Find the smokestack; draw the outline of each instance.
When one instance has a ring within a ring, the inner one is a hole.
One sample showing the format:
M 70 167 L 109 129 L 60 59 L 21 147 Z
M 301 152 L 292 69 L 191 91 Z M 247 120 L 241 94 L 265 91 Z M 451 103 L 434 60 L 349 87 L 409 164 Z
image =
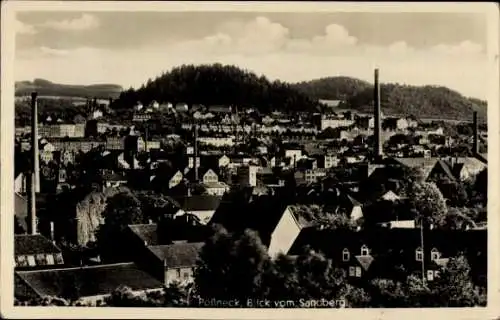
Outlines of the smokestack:
M 54 223 L 52 220 L 50 223 L 50 236 L 52 241 L 55 242 L 55 238 Z
M 474 155 L 480 154 L 479 153 L 479 149 L 478 130 L 478 126 L 477 111 L 474 111 L 473 116 L 473 151 Z
M 374 120 L 375 124 L 374 128 L 375 154 L 377 158 L 381 158 L 383 155 L 383 148 L 381 138 L 381 111 L 380 94 L 379 73 L 379 69 L 375 69 L 374 76 L 375 77 L 374 82 Z
M 31 151 L 31 167 L 28 172 L 29 183 L 28 200 L 28 234 L 36 234 L 37 230 L 36 205 L 36 193 L 40 191 L 39 178 L 39 166 L 38 135 L 37 101 L 37 93 L 33 92 L 31 95 L 32 98 L 31 103 L 31 142 L 32 146 Z
M 198 127 L 196 122 L 195 121 L 194 128 L 194 162 L 193 160 L 194 166 L 195 178 L 195 182 L 198 182 Z

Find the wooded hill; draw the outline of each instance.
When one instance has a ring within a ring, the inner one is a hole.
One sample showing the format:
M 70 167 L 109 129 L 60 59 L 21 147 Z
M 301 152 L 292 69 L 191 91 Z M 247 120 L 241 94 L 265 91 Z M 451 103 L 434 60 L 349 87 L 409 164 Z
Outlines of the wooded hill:
M 271 82 L 264 76 L 258 76 L 254 73 L 229 65 L 214 64 L 212 65 L 184 65 L 173 69 L 148 82 L 137 90 L 130 89 L 122 93 L 119 99 L 115 102 L 114 107 L 121 108 L 128 108 L 132 106 L 138 101 L 147 104 L 154 100 L 161 102 L 213 105 L 234 105 L 244 108 L 252 107 L 266 113 L 274 110 L 289 111 L 314 110 L 318 105 L 317 101 L 294 89 L 289 84 L 278 81 Z
M 396 84 L 381 84 L 381 103 L 383 112 L 389 115 L 393 114 L 400 115 L 413 115 L 420 117 L 466 120 L 471 120 L 473 111 L 478 111 L 479 117 L 486 118 L 487 106 L 486 102 L 475 98 L 468 98 L 453 90 L 442 86 L 416 86 Z M 346 108 L 351 108 L 363 112 L 373 112 L 373 84 L 357 79 L 346 77 L 331 77 L 293 84 L 294 88 L 314 99 L 346 100 Z

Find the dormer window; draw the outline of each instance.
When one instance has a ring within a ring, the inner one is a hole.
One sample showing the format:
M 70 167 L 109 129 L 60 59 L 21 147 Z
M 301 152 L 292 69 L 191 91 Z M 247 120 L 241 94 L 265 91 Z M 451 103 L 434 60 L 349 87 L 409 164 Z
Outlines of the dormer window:
M 348 249 L 346 248 L 345 247 L 342 253 L 342 259 L 345 263 L 345 261 L 349 261 L 350 257 L 350 253 Z
M 361 248 L 361 256 L 368 256 L 369 254 L 369 250 L 367 246 L 365 245 L 364 244 Z
M 431 260 L 434 261 L 439 259 L 440 257 L 440 252 L 435 248 L 434 247 L 431 251 Z
M 423 252 L 422 247 L 421 249 L 420 247 L 416 249 L 415 253 L 415 257 L 416 261 L 423 261 Z

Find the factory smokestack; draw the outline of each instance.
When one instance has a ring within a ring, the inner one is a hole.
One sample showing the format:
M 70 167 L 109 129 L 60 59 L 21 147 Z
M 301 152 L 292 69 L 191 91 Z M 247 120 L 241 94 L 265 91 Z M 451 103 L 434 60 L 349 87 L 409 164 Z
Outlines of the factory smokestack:
M 473 151 L 474 155 L 480 154 L 479 153 L 479 139 L 478 134 L 479 136 L 478 129 L 478 116 L 477 111 L 474 111 L 473 116 Z
M 375 156 L 380 159 L 383 155 L 383 149 L 381 135 L 381 113 L 380 92 L 379 73 L 379 69 L 375 69 L 374 74 L 374 128 Z
M 195 178 L 195 182 L 198 182 L 198 126 L 196 122 L 195 121 L 194 128 L 194 162 L 193 160 L 194 166 Z
M 33 92 L 31 96 L 32 97 L 31 104 L 31 112 L 32 110 L 31 119 L 31 167 L 28 172 L 29 183 L 28 200 L 28 234 L 36 234 L 37 230 L 36 205 L 36 193 L 40 191 L 39 159 L 38 142 L 38 128 L 37 105 L 37 93 Z

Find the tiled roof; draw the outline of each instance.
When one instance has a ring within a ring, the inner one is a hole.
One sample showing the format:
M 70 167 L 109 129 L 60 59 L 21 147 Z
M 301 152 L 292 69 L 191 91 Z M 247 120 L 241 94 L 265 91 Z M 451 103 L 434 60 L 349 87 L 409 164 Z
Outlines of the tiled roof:
M 422 169 L 424 177 L 428 177 L 428 176 L 436 164 L 438 160 L 437 158 L 396 158 L 395 160 L 401 164 L 407 167 L 412 168 L 418 168 Z
M 200 242 L 194 243 L 177 243 L 168 245 L 150 246 L 149 245 L 148 249 L 161 260 L 165 262 L 165 266 L 168 268 L 191 267 L 195 266 L 200 252 L 202 247 L 203 247 L 204 243 Z
M 62 251 L 49 240 L 40 234 L 34 235 L 15 235 L 15 241 L 14 245 L 15 255 L 32 255 L 41 253 L 45 254 L 52 253 L 59 253 Z
M 122 263 L 118 264 L 81 267 L 77 268 L 56 269 L 33 271 L 20 271 L 15 273 L 37 292 L 43 296 L 56 296 L 63 297 L 70 292 L 80 297 L 84 297 L 108 294 L 120 286 L 126 286 L 134 290 L 142 290 L 162 288 L 163 284 L 138 268 L 134 263 Z
M 139 238 L 148 245 L 158 245 L 157 224 L 136 224 L 134 225 L 129 225 L 128 228 Z
M 221 201 L 221 197 L 217 196 L 207 195 L 192 195 L 194 196 L 179 197 L 175 199 L 179 204 L 184 211 L 203 211 L 216 210 L 219 206 Z

